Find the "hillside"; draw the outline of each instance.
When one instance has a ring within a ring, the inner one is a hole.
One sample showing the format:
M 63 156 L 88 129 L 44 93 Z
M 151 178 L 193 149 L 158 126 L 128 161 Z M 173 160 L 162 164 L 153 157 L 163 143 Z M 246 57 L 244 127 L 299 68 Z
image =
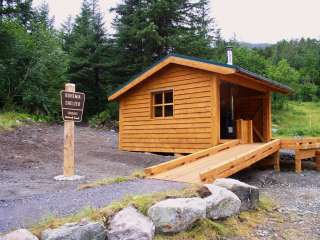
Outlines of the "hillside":
M 277 137 L 298 136 L 320 136 L 320 102 L 303 102 L 289 101 L 287 108 L 281 111 L 277 111 L 273 112 L 273 127 L 274 131 L 273 136 Z

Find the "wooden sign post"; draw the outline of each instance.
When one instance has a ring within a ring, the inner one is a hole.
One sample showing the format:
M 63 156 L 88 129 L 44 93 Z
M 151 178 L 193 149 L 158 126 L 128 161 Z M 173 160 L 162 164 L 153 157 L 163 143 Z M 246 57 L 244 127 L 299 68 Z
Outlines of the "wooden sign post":
M 75 125 L 73 120 L 64 120 L 64 175 L 65 177 L 69 177 L 75 175 L 74 162 L 74 125 Z M 71 84 L 69 83 L 65 85 L 65 91 L 70 92 L 75 92 L 75 84 Z
M 74 134 L 75 122 L 80 122 L 82 119 L 84 105 L 85 99 L 85 93 L 75 92 L 75 84 L 67 83 L 65 86 L 65 90 L 60 92 L 61 98 L 62 114 L 64 122 L 64 155 L 63 174 L 54 178 L 57 180 L 78 180 L 84 177 L 75 175 L 75 155 Z

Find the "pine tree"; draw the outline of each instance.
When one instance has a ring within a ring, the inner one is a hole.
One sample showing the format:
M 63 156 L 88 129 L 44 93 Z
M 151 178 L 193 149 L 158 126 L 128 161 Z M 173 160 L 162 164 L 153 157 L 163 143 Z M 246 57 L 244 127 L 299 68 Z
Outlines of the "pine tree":
M 112 9 L 117 15 L 113 23 L 117 33 L 114 36 L 116 40 L 118 51 L 118 71 L 116 75 L 120 77 L 117 81 L 121 82 L 136 73 L 142 70 L 156 60 L 166 55 L 174 52 L 179 53 L 202 57 L 210 57 L 214 41 L 215 33 L 215 28 L 213 19 L 208 17 L 208 0 L 200 0 L 196 1 L 188 0 L 125 0 L 123 4 L 119 4 L 116 8 Z
M 84 0 L 82 6 L 80 15 L 76 17 L 72 32 L 68 40 L 69 41 L 70 55 L 70 63 L 69 78 L 71 82 L 75 83 L 78 90 L 86 93 L 86 108 L 85 112 L 87 116 L 90 116 L 105 109 L 107 102 L 105 98 L 107 94 L 108 88 L 107 72 L 108 68 L 108 44 L 104 30 L 104 25 L 100 11 L 98 7 L 97 0 Z

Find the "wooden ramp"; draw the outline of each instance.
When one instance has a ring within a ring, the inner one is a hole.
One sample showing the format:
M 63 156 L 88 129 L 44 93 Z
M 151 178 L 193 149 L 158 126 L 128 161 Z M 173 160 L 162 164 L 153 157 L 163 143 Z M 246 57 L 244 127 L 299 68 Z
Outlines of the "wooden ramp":
M 217 178 L 227 177 L 269 156 L 275 154 L 277 162 L 278 160 L 278 152 L 280 148 L 280 140 L 278 139 L 265 143 L 240 144 L 240 140 L 231 140 L 214 147 L 204 150 L 182 157 L 170 161 L 145 169 L 145 172 L 150 178 L 175 181 L 191 183 L 199 183 L 203 182 L 207 183 L 212 182 Z

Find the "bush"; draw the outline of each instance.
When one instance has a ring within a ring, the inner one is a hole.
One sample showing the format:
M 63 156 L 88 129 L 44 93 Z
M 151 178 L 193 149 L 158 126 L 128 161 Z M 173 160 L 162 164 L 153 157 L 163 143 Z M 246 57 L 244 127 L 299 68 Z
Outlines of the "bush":
M 95 115 L 89 119 L 89 126 L 92 127 L 106 127 L 112 129 L 118 129 L 118 121 L 117 123 L 118 115 L 118 105 L 115 103 L 109 103 L 108 108 L 100 113 Z

